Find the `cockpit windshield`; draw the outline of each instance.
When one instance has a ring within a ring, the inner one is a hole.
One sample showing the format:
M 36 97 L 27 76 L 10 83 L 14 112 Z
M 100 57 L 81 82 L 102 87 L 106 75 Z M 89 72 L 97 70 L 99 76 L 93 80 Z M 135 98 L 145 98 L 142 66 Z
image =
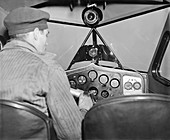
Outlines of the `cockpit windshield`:
M 94 28 L 92 28 L 82 44 L 75 56 L 71 62 L 68 68 L 69 69 L 73 66 L 71 65 L 84 61 L 90 61 L 90 63 L 95 63 L 97 65 L 102 65 L 102 62 L 105 61 L 113 62 L 112 67 L 117 67 L 122 68 L 122 66 L 115 54 L 111 51 L 109 47 L 104 40 L 98 31 Z M 91 45 L 86 45 L 86 41 L 88 40 L 91 35 L 93 42 L 93 44 Z M 103 44 L 98 44 L 97 41 L 98 41 L 97 39 L 98 37 Z

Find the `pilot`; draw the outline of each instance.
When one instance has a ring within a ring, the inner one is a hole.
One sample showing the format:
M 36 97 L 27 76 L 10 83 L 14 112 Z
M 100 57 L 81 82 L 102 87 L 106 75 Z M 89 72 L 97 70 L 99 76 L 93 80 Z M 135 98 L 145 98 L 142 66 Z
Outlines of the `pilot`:
M 6 16 L 4 20 L 4 24 L 8 31 L 10 37 L 10 41 L 6 44 L 0 53 L 0 98 L 9 100 L 18 101 L 32 106 L 38 109 L 44 113 L 51 116 L 53 120 L 55 129 L 57 133 L 59 139 L 70 140 L 76 140 L 81 139 L 81 123 L 84 116 L 84 111 L 89 110 L 92 106 L 92 101 L 90 97 L 86 95 L 80 90 L 77 91 L 81 93 L 79 99 L 80 100 L 79 105 L 77 105 L 70 91 L 70 87 L 67 76 L 65 72 L 61 66 L 57 62 L 54 54 L 46 52 L 47 43 L 47 39 L 49 32 L 47 22 L 49 18 L 49 13 L 34 8 L 28 7 L 20 7 L 13 10 Z

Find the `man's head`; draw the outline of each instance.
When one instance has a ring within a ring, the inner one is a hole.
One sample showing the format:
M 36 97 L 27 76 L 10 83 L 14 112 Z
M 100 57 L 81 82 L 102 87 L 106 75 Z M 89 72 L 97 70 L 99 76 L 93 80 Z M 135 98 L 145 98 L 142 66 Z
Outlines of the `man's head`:
M 40 53 L 44 51 L 47 44 L 46 39 L 47 41 L 48 29 L 47 22 L 50 16 L 48 13 L 41 10 L 29 7 L 22 7 L 15 9 L 8 14 L 5 18 L 4 20 L 4 24 L 6 27 L 8 31 L 8 34 L 11 36 L 24 39 L 36 47 L 36 48 Z

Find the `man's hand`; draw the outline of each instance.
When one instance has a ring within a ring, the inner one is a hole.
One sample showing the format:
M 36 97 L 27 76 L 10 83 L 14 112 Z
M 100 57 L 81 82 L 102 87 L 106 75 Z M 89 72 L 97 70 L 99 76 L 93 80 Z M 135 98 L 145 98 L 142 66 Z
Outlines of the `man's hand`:
M 80 109 L 84 109 L 88 111 L 93 105 L 93 104 L 92 100 L 90 96 L 83 93 L 82 94 L 81 93 L 79 97 L 79 101 L 78 105 Z
M 83 90 L 70 88 L 70 91 L 73 96 L 78 97 L 85 92 Z
M 80 109 L 87 110 L 88 111 L 93 105 L 93 103 L 91 97 L 90 98 L 89 94 L 84 94 L 84 91 L 79 89 L 75 89 L 71 88 L 70 91 L 73 96 L 78 97 L 79 97 L 78 105 Z

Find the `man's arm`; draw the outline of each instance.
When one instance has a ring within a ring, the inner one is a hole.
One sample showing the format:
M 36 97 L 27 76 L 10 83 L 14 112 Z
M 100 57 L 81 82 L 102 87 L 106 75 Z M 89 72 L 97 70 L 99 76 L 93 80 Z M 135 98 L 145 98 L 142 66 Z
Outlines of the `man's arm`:
M 72 139 L 77 139 L 81 138 L 81 124 L 83 117 L 73 97 L 70 92 L 70 86 L 66 75 L 64 70 L 63 70 L 59 67 L 59 68 L 51 69 L 49 73 L 49 79 L 50 83 L 49 88 L 50 86 L 49 93 L 47 93 L 47 103 L 52 117 L 54 121 L 54 126 L 57 132 L 57 135 L 60 137 L 58 138 L 65 139 L 69 138 Z
M 77 105 L 75 100 L 74 100 L 73 96 L 70 92 L 70 85 L 66 74 L 62 67 L 57 62 L 55 58 L 55 54 L 51 56 L 51 53 L 47 53 L 47 54 L 43 56 L 38 56 L 48 65 L 49 69 L 48 79 L 49 87 L 49 93 L 47 93 L 47 104 L 54 122 L 54 126 L 58 135 L 61 139 L 65 139 L 69 138 L 73 139 L 77 139 L 81 138 L 81 125 L 84 114 Z M 82 97 L 82 89 L 81 91 L 80 98 Z M 84 108 L 83 104 L 80 106 Z

